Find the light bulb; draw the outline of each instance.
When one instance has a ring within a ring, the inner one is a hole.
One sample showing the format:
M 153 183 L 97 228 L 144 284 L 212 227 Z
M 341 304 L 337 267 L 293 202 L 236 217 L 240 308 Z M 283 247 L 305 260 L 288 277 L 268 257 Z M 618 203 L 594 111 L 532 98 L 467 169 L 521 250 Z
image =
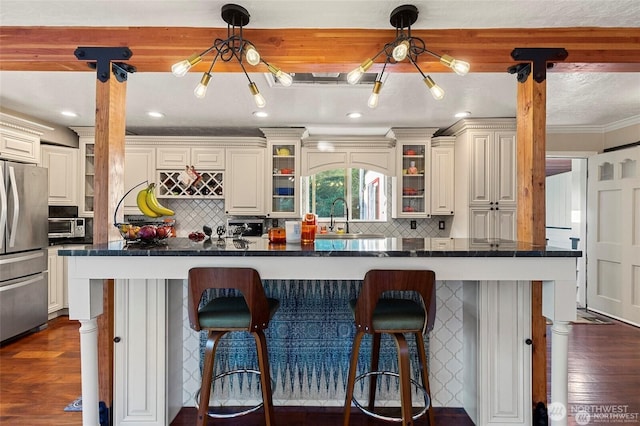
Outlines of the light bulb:
M 255 105 L 259 108 L 264 108 L 266 105 L 266 101 L 264 98 L 260 93 L 255 83 L 251 82 L 249 85 L 250 92 L 251 92 L 254 98 Z
M 426 84 L 435 100 L 439 100 L 443 99 L 445 93 L 443 89 L 435 83 L 431 77 L 429 76 L 428 76 L 424 78 L 425 85 Z
M 379 98 L 379 93 L 382 86 L 382 82 L 380 80 L 376 80 L 378 81 L 375 81 L 373 90 L 368 100 L 368 104 L 369 108 L 376 108 L 378 104 Z
M 451 68 L 456 74 L 461 75 L 466 75 L 469 71 L 470 67 L 469 63 L 455 59 L 449 55 L 443 55 L 440 59 L 441 63 Z
M 267 63 L 269 71 L 275 76 L 282 85 L 288 87 L 292 85 L 293 81 L 293 79 L 291 75 L 282 71 L 278 68 L 272 65 L 268 64 Z
M 292 85 L 293 81 L 293 79 L 291 75 L 287 73 L 280 71 L 276 74 L 276 77 L 280 82 L 282 85 L 288 87 Z
M 260 62 L 260 55 L 259 53 L 254 46 L 248 43 L 245 43 L 244 51 L 245 53 L 245 57 L 247 61 L 250 65 L 255 66 L 259 64 Z
M 404 40 L 401 42 L 393 49 L 392 54 L 393 57 L 398 63 L 406 58 L 409 51 L 409 49 L 410 45 L 408 40 Z
M 172 66 L 172 72 L 175 76 L 180 77 L 184 76 L 190 69 L 194 65 L 198 63 L 202 60 L 200 56 L 195 53 L 188 58 L 177 63 Z
M 201 79 L 201 80 L 194 90 L 194 95 L 198 98 L 203 98 L 205 97 L 208 85 L 211 79 L 211 74 L 209 73 L 204 73 Z
M 366 59 L 362 64 L 347 74 L 347 79 L 348 83 L 353 85 L 358 83 L 364 73 L 372 66 L 373 62 L 371 59 Z

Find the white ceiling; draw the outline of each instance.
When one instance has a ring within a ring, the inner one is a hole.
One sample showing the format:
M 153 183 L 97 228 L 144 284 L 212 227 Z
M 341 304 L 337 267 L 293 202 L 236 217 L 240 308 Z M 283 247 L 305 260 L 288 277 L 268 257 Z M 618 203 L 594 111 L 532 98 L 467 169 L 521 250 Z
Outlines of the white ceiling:
M 372 87 L 334 86 L 327 85 L 283 87 L 271 86 L 263 74 L 252 75 L 267 101 L 268 118 L 258 119 L 251 114 L 256 109 L 247 87 L 247 80 L 242 73 L 215 73 L 205 100 L 196 99 L 192 92 L 200 77 L 195 72 L 180 79 L 168 73 L 137 73 L 129 76 L 127 87 L 127 127 L 137 132 L 149 127 L 190 128 L 305 126 L 315 133 L 341 132 L 382 134 L 391 126 L 406 127 L 423 126 L 446 127 L 456 121 L 454 112 L 471 111 L 474 117 L 495 117 L 516 116 L 516 78 L 505 71 L 501 73 L 472 73 L 462 78 L 453 73 L 431 74 L 447 93 L 444 100 L 436 101 L 430 96 L 418 73 L 390 73 L 381 92 L 379 108 L 372 110 L 365 105 Z M 413 28 L 486 28 L 595 26 L 637 27 L 640 20 L 640 2 L 636 0 L 505 0 L 483 1 L 424 0 L 410 2 L 418 7 L 420 15 Z M 129 1 L 73 0 L 59 1 L 3 0 L 0 10 L 0 24 L 4 26 L 151 26 L 226 27 L 220 16 L 220 8 L 227 1 L 181 0 L 166 1 L 144 0 Z M 640 73 L 551 73 L 547 80 L 547 125 L 552 126 L 608 126 L 623 120 L 640 118 Z M 65 126 L 90 126 L 94 124 L 95 96 L 95 72 L 28 72 L 0 71 L 0 106 Z M 389 28 L 389 13 L 403 1 L 344 0 L 340 1 L 304 0 L 258 0 L 240 2 L 251 14 L 250 28 L 339 28 Z M 151 119 L 145 113 L 151 110 L 162 111 L 166 116 L 160 120 Z M 62 109 L 75 110 L 80 116 L 72 119 L 59 115 Z M 363 112 L 363 117 L 356 121 L 345 117 L 351 111 Z M 371 46 L 372 54 L 381 46 Z

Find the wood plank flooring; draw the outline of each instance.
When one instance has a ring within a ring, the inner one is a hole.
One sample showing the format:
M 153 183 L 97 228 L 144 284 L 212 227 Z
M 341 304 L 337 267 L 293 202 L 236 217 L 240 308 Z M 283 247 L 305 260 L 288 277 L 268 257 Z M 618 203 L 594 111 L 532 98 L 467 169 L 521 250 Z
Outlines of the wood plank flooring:
M 69 413 L 62 410 L 80 394 L 80 373 L 78 323 L 63 317 L 50 321 L 48 329 L 0 346 L 0 426 L 23 425 L 51 425 L 72 426 L 81 425 L 81 413 Z M 629 414 L 640 412 L 640 329 L 613 321 L 614 325 L 597 325 L 577 324 L 572 326 L 569 347 L 569 410 L 579 408 L 585 405 L 589 408 L 623 404 Z M 276 407 L 275 412 L 279 425 L 303 425 L 308 426 L 333 425 L 341 423 L 341 413 L 339 408 Z M 472 424 L 461 410 L 435 408 L 437 425 L 459 426 Z M 195 409 L 185 407 L 173 422 L 172 426 L 191 425 L 195 423 Z M 239 426 L 262 425 L 261 414 L 222 422 L 228 425 Z M 353 426 L 387 424 L 373 421 L 355 411 L 351 421 Z M 610 421 L 591 420 L 588 426 L 611 425 Z M 575 419 L 570 415 L 569 425 L 576 425 Z M 640 424 L 640 417 L 629 424 Z M 415 424 L 427 424 L 424 420 Z

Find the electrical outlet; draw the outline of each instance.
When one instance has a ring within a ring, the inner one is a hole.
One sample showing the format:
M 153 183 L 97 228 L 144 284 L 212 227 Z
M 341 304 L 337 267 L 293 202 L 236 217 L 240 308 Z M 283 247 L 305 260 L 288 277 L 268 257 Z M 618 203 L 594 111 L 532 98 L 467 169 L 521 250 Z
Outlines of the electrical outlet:
M 414 230 L 417 229 L 417 221 L 415 220 L 411 220 L 410 224 L 410 228 Z
M 441 220 L 440 220 L 438 224 L 438 228 L 441 230 L 444 230 L 445 228 L 445 221 Z

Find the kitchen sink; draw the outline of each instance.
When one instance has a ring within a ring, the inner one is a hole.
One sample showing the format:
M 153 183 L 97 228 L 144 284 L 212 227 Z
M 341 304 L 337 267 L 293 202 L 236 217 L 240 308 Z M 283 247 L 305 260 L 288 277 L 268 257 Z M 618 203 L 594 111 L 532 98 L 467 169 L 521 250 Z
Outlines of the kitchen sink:
M 315 237 L 317 239 L 383 239 L 387 237 L 384 234 L 370 233 L 329 233 L 323 234 L 317 233 Z

